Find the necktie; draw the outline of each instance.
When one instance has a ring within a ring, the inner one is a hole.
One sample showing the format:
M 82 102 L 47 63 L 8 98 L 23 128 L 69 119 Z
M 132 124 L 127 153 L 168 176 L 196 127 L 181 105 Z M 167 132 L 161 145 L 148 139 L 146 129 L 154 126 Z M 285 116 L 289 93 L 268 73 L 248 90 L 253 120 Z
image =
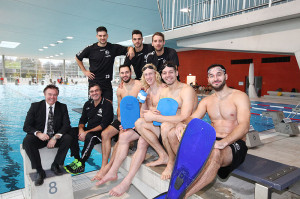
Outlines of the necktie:
M 49 109 L 50 109 L 49 111 L 48 118 L 47 129 L 47 133 L 51 139 L 52 136 L 53 138 L 54 132 L 54 128 L 53 130 L 54 125 L 53 121 L 54 115 L 52 109 L 54 107 L 50 106 Z

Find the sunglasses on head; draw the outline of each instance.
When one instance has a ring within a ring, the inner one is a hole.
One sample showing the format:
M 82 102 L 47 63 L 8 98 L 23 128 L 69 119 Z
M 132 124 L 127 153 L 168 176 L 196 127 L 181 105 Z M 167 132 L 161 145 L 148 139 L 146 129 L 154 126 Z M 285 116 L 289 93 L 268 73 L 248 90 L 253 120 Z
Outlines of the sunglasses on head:
M 143 72 L 147 69 L 154 69 L 154 67 L 150 65 L 146 66 L 145 65 L 142 69 L 142 73 Z

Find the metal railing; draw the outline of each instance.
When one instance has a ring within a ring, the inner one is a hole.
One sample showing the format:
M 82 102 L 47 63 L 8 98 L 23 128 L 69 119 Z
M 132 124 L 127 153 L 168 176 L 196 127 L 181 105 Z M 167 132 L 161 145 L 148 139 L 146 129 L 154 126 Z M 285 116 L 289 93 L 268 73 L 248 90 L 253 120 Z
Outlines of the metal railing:
M 294 0 L 157 0 L 158 8 L 161 18 L 162 26 L 165 31 L 187 26 L 200 23 L 207 21 L 211 21 L 244 13 L 264 8 L 269 7 L 283 3 L 289 2 Z

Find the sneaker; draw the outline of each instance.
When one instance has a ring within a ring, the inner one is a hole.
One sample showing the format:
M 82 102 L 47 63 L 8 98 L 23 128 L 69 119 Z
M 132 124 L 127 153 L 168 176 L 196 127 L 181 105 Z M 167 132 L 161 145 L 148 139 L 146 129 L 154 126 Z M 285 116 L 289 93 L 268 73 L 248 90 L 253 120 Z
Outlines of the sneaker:
M 69 172 L 69 169 L 75 165 L 79 162 L 78 159 L 75 159 L 73 162 L 68 165 L 67 165 L 64 167 L 67 172 Z
M 78 162 L 73 165 L 73 166 L 68 169 L 68 172 L 72 174 L 78 174 L 84 172 L 85 168 L 85 167 L 79 160 Z

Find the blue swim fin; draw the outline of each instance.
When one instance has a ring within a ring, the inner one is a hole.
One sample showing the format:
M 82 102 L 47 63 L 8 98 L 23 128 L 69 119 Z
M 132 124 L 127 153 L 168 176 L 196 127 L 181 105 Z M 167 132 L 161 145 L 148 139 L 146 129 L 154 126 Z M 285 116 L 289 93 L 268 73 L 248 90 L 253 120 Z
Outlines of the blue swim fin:
M 161 115 L 165 116 L 169 116 L 176 115 L 178 107 L 178 102 L 175 100 L 171 98 L 164 98 L 160 99 L 157 106 L 157 110 L 159 110 L 161 114 Z M 153 125 L 158 126 L 162 125 L 161 124 L 160 122 L 153 121 Z
M 126 96 L 121 100 L 120 105 L 121 124 L 124 129 L 127 129 L 132 128 L 135 126 L 134 124 L 137 119 L 140 118 L 140 109 L 138 99 L 133 96 Z
M 169 188 L 167 194 L 162 194 L 154 198 L 179 199 L 185 196 L 186 191 L 198 176 L 201 172 L 204 167 L 209 156 L 213 148 L 216 138 L 216 133 L 214 128 L 209 124 L 202 120 L 195 118 L 188 124 L 184 133 L 178 149 L 176 158 L 170 182 Z

